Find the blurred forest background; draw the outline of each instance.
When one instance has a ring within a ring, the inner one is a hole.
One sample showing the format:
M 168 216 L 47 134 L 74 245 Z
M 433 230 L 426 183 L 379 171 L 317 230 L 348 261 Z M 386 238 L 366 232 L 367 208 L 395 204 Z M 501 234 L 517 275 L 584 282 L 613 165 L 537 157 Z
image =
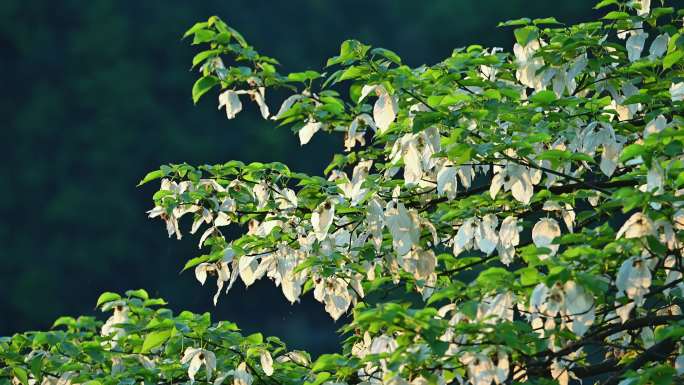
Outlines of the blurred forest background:
M 270 281 L 261 280 L 247 290 L 240 283 L 213 308 L 211 300 L 215 287 L 212 282 L 201 288 L 191 272 L 177 275 L 186 259 L 198 255 L 196 237 L 186 236 L 181 242 L 168 239 L 162 222 L 145 218 L 158 183 L 135 188 L 142 175 L 164 163 L 186 161 L 192 164 L 216 163 L 234 159 L 246 161 L 281 161 L 300 172 L 321 173 L 334 151 L 342 149 L 341 140 L 319 135 L 302 151 L 293 133 L 258 118 L 254 103 L 245 103 L 246 112 L 230 122 L 218 108 L 214 94 L 193 107 L 189 91 L 197 75 L 188 70 L 195 50 L 179 37 L 194 23 L 216 13 L 238 30 L 261 52 L 282 61 L 281 73 L 322 68 L 327 58 L 336 54 L 343 39 L 352 38 L 396 51 L 408 65 L 431 64 L 449 55 L 453 48 L 475 43 L 510 48 L 513 43 L 512 31 L 495 27 L 498 22 L 514 18 L 555 16 L 567 24 L 592 18 L 593 1 L 503 0 L 356 0 L 334 1 L 310 0 L 270 1 L 246 0 L 168 1 L 90 0 L 33 1 L 0 0 L 0 85 L 4 90 L 0 104 L 2 149 L 0 168 L 0 284 L 0 335 L 47 327 L 60 315 L 95 314 L 93 307 L 100 292 L 142 288 L 169 301 L 173 310 L 212 311 L 214 320 L 230 319 L 249 332 L 260 331 L 283 338 L 292 348 L 306 349 L 315 354 L 337 350 L 339 327 L 309 295 L 292 307 Z M 282 99 L 266 96 L 272 111 L 277 110 Z

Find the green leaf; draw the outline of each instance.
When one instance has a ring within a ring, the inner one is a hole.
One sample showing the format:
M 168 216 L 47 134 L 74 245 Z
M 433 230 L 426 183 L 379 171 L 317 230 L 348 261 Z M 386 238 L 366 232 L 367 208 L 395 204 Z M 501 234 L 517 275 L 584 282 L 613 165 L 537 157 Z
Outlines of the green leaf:
M 535 19 L 533 20 L 533 24 L 537 25 L 546 24 L 560 25 L 564 23 L 559 22 L 555 17 L 545 17 L 547 18 L 543 18 Z
M 199 64 L 203 62 L 208 58 L 214 56 L 215 56 L 221 51 L 219 50 L 213 49 L 215 50 L 208 50 L 200 52 L 193 57 L 192 62 L 192 68 L 196 67 Z
M 331 373 L 327 372 L 321 372 L 316 375 L 316 377 L 313 382 L 304 382 L 304 385 L 320 385 L 331 377 Z
M 98 299 L 96 305 L 96 307 L 98 307 L 105 303 L 113 301 L 120 300 L 121 298 L 120 294 L 110 292 L 106 292 L 102 294 L 101 294 Z
M 160 346 L 169 339 L 172 334 L 174 329 L 170 328 L 171 329 L 166 329 L 154 331 L 150 333 L 146 336 L 142 346 L 141 353 L 148 353 L 153 349 Z
M 375 48 L 371 50 L 371 54 L 375 55 L 379 55 L 384 57 L 389 60 L 399 65 L 401 64 L 401 58 L 394 52 L 390 50 L 382 48 Z
M 498 27 L 511 26 L 525 26 L 527 25 L 532 21 L 528 18 L 520 18 L 518 19 L 510 20 L 503 22 L 498 23 Z
M 194 84 L 192 90 L 192 94 L 193 102 L 196 104 L 201 96 L 207 92 L 216 85 L 219 83 L 219 79 L 214 76 L 205 76 L 198 79 Z
M 150 171 L 152 172 L 147 173 L 143 179 L 136 185 L 140 186 L 145 184 L 149 182 L 163 177 L 166 176 L 166 173 L 160 169 L 161 170 Z
M 529 286 L 537 284 L 541 279 L 539 272 L 535 268 L 531 267 L 527 267 L 519 270 L 517 272 L 520 276 L 520 280 L 521 284 L 525 286 Z
M 196 23 L 189 29 L 184 33 L 183 38 L 185 38 L 196 33 L 198 31 L 207 27 L 208 23 L 206 22 L 199 22 L 197 23 Z
M 539 36 L 537 27 L 527 26 L 528 27 L 518 28 L 514 30 L 514 33 L 516 40 L 520 45 L 525 46 L 531 41 L 535 39 Z
M 623 149 L 621 153 L 619 158 L 620 162 L 623 162 L 630 159 L 635 158 L 642 155 L 646 153 L 646 147 L 640 144 L 635 143 L 627 146 Z
M 352 66 L 341 72 L 343 73 L 339 76 L 338 81 L 342 81 L 351 79 L 355 79 L 359 77 L 368 73 L 368 68 L 364 66 Z
M 299 82 L 303 82 L 311 80 L 314 80 L 322 76 L 321 75 L 321 74 L 315 71 L 308 70 L 308 71 L 303 72 L 291 73 L 287 76 L 289 81 Z
M 145 289 L 139 289 L 137 290 L 129 290 L 125 292 L 126 295 L 130 297 L 136 297 L 145 300 L 149 299 L 149 296 Z
M 618 4 L 618 0 L 603 0 L 594 6 L 594 9 L 600 9 L 610 5 L 614 5 Z
M 608 20 L 621 20 L 629 18 L 630 16 L 629 14 L 625 12 L 615 11 L 611 11 L 603 17 L 603 19 Z
M 22 384 L 25 385 L 29 385 L 28 378 L 28 374 L 27 370 L 21 367 L 12 367 L 12 371 L 15 377 L 17 377 Z
M 667 54 L 663 59 L 663 68 L 666 69 L 671 68 L 674 64 L 681 63 L 684 56 L 684 50 L 679 49 Z
M 556 100 L 556 96 L 554 92 L 552 91 L 547 90 L 544 90 L 537 92 L 530 97 L 530 101 L 540 105 L 548 105 L 550 104 Z
M 72 317 L 67 316 L 63 316 L 61 317 L 60 317 L 53 323 L 52 328 L 54 328 L 60 326 L 66 326 L 70 327 L 75 325 L 77 320 Z

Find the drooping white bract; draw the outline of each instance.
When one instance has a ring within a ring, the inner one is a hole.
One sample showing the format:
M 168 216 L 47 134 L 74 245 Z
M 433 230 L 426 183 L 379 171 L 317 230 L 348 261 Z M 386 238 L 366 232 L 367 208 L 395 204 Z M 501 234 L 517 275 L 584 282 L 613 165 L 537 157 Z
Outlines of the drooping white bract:
M 358 102 L 361 102 L 369 93 L 374 92 L 378 96 L 373 109 L 373 118 L 378 129 L 381 134 L 388 129 L 391 123 L 395 120 L 398 110 L 398 102 L 396 96 L 390 95 L 383 85 L 364 85 Z
M 646 40 L 648 37 L 648 33 L 644 32 L 641 29 L 636 31 L 631 31 L 630 37 L 626 40 L 626 47 L 628 54 L 628 59 L 633 62 L 639 59 L 644 48 Z
M 489 192 L 492 199 L 494 199 L 502 187 L 506 191 L 510 191 L 515 199 L 520 202 L 525 204 L 529 204 L 534 192 L 533 182 L 528 167 L 512 162 L 506 162 L 504 166 L 498 165 L 494 165 L 494 176 L 491 182 Z
M 668 33 L 664 33 L 657 36 L 653 41 L 649 49 L 649 59 L 656 59 L 662 57 L 666 53 L 670 37 Z
M 458 179 L 457 174 L 457 169 L 452 162 L 447 160 L 438 165 L 437 180 L 437 192 L 439 196 L 446 196 L 449 200 L 453 200 L 457 194 L 457 183 Z
M 515 295 L 511 291 L 507 291 L 498 294 L 492 297 L 484 297 L 477 308 L 477 320 L 483 322 L 494 325 L 500 322 L 505 321 L 513 322 L 514 318 L 514 310 L 516 303 Z
M 294 190 L 288 188 L 278 189 L 280 188 L 275 188 L 276 195 L 274 199 L 278 205 L 278 210 L 288 211 L 296 209 L 298 206 L 298 199 Z
M 625 222 L 616 235 L 616 240 L 623 236 L 628 239 L 631 238 L 638 238 L 649 235 L 654 234 L 654 225 L 652 220 L 647 216 L 640 212 L 634 214 Z
M 557 282 L 550 288 L 543 283 L 538 284 L 533 291 L 530 300 L 529 316 L 533 322 L 533 326 L 542 327 L 547 330 L 554 328 L 556 325 L 553 318 L 560 316 L 563 325 L 569 330 L 579 336 L 584 335 L 595 320 L 595 313 L 594 298 L 581 286 L 574 281 L 570 280 L 564 284 Z M 543 317 L 550 317 L 544 322 Z
M 549 249 L 551 257 L 558 252 L 559 245 L 552 243 L 555 238 L 560 236 L 561 234 L 560 226 L 556 220 L 551 218 L 541 218 L 535 225 L 532 230 L 532 239 L 535 245 L 535 246 Z M 543 254 L 545 255 L 540 255 L 540 259 L 548 258 L 549 255 Z
M 667 122 L 666 118 L 661 114 L 647 123 L 644 128 L 643 135 L 644 139 L 650 135 L 658 133 L 665 129 Z
M 126 330 L 119 325 L 129 322 L 128 312 L 130 311 L 123 301 L 111 303 L 114 310 L 113 314 L 106 320 L 101 329 L 101 335 L 111 338 L 113 347 L 117 346 L 118 340 L 122 338 L 126 335 Z
M 308 143 L 316 132 L 317 132 L 323 127 L 323 123 L 315 121 L 316 120 L 309 119 L 305 125 L 298 131 L 298 136 L 300 140 L 300 145 L 304 145 Z
M 637 256 L 633 256 L 624 261 L 618 270 L 615 283 L 618 290 L 622 292 L 629 298 L 633 300 L 637 306 L 642 306 L 644 297 L 648 292 L 651 285 L 652 279 L 649 263 L 645 258 Z
M 252 385 L 253 381 L 253 376 L 249 373 L 247 365 L 245 362 L 241 362 L 238 366 L 233 372 L 233 385 Z
M 468 375 L 469 384 L 476 385 L 482 385 L 501 384 L 505 382 L 509 374 L 509 361 L 508 356 L 505 352 L 501 350 L 494 352 L 487 349 L 482 352 L 466 352 L 459 358 L 461 363 L 466 366 Z M 497 360 L 496 365 L 493 361 L 490 355 L 494 356 Z
M 334 217 L 335 213 L 335 205 L 334 201 L 325 201 L 318 206 L 312 213 L 311 218 L 311 223 L 316 237 L 319 241 L 323 241 L 326 237 L 329 229 L 333 222 Z
M 519 245 L 520 240 L 519 235 L 522 229 L 518 222 L 518 218 L 510 215 L 503 220 L 500 228 L 497 249 L 501 262 L 508 266 L 513 260 L 515 253 L 515 246 Z
M 347 282 L 341 278 L 335 277 L 327 277 L 325 278 L 319 278 L 314 287 L 314 298 L 320 302 L 324 303 L 326 312 L 335 320 L 339 319 L 339 317 L 347 311 L 352 302 L 352 296 L 349 291 Z
M 218 109 L 225 107 L 227 118 L 231 119 L 235 118 L 237 114 L 241 111 L 243 107 L 238 95 L 238 93 L 233 90 L 228 90 L 218 95 L 219 102 Z
M 333 178 L 344 181 L 341 183 L 338 182 L 338 186 L 342 191 L 342 195 L 349 200 L 352 206 L 358 205 L 365 196 L 369 190 L 366 188 L 362 187 L 364 182 L 365 182 L 373 162 L 372 160 L 365 160 L 360 162 L 353 168 L 351 181 L 348 177 L 346 173 L 340 172 Z
M 603 122 L 600 123 L 592 122 L 585 127 L 581 134 L 582 142 L 582 151 L 588 155 L 593 156 L 598 148 L 602 147 L 600 170 L 607 176 L 612 176 L 617 166 L 619 156 L 622 146 L 611 125 Z
M 517 67 L 516 74 L 516 79 L 522 84 L 528 87 L 533 88 L 538 91 L 544 89 L 543 77 L 536 72 L 544 66 L 544 59 L 535 55 L 541 47 L 539 41 L 535 39 L 530 41 L 524 46 L 517 43 L 514 45 L 513 50 L 515 55 Z
M 413 247 L 408 253 L 399 257 L 400 264 L 405 271 L 411 273 L 416 280 L 426 280 L 435 272 L 435 268 L 437 264 L 437 260 L 434 252 L 430 249 L 426 250 L 418 247 Z
M 238 95 L 245 94 L 249 95 L 251 99 L 255 101 L 259 107 L 261 115 L 266 120 L 269 116 L 269 109 L 265 102 L 265 87 L 258 87 L 254 89 L 244 90 L 229 90 L 225 91 L 219 95 L 219 104 L 218 109 L 225 107 L 228 119 L 233 119 L 242 109 L 242 104 Z
M 274 371 L 273 366 L 273 359 L 271 355 L 268 350 L 262 350 L 260 353 L 260 362 L 262 369 L 267 376 L 269 376 L 273 375 Z
M 182 357 L 180 363 L 184 365 L 189 363 L 188 370 L 188 376 L 193 384 L 194 383 L 196 374 L 200 369 L 203 364 L 205 366 L 206 374 L 206 381 L 210 380 L 213 372 L 216 368 L 216 357 L 214 353 L 208 350 L 199 348 L 188 347 L 186 348 Z
M 637 11 L 638 16 L 645 16 L 649 14 L 651 9 L 651 0 L 639 0 L 635 3 L 639 5 L 639 7 Z
M 232 260 L 232 254 L 228 252 L 228 259 L 225 258 L 221 261 L 214 263 L 201 263 L 195 267 L 195 275 L 200 284 L 204 285 L 208 274 L 215 274 L 217 277 L 217 291 L 213 298 L 214 305 L 217 304 L 218 297 L 225 283 L 230 280 L 230 270 L 228 265 Z
M 462 252 L 468 250 L 472 250 L 474 245 L 475 233 L 479 225 L 479 220 L 474 217 L 465 220 L 461 225 L 458 230 L 454 240 L 453 249 L 453 255 L 458 256 Z
M 570 232 L 573 232 L 574 222 L 575 218 L 575 214 L 574 209 L 570 205 L 566 203 L 562 206 L 559 202 L 551 200 L 545 202 L 542 208 L 545 211 L 560 212 L 562 218 L 566 226 Z
M 480 220 L 476 229 L 475 230 L 474 239 L 477 246 L 482 252 L 488 255 L 492 253 L 495 250 L 499 240 L 499 236 L 495 230 L 498 225 L 498 219 L 496 215 L 492 214 L 487 214 Z
M 252 191 L 257 203 L 256 207 L 260 210 L 264 208 L 268 203 L 270 195 L 270 191 L 268 185 L 265 181 L 261 181 L 254 186 Z
M 683 101 L 684 99 L 684 82 L 679 82 L 677 83 L 672 83 L 669 89 L 670 94 L 671 96 L 671 100 L 674 102 L 679 101 Z
M 345 136 L 344 147 L 345 145 L 345 151 L 349 152 L 353 148 L 355 147 L 357 142 L 362 146 L 366 144 L 364 137 L 365 131 L 359 131 L 360 126 L 365 126 L 372 129 L 373 131 L 377 131 L 378 128 L 370 115 L 363 113 L 353 119 L 351 123 Z
M 394 249 L 398 256 L 404 255 L 410 251 L 414 245 L 419 244 L 420 238 L 420 222 L 418 213 L 414 209 L 408 210 L 403 203 L 392 200 L 387 205 L 385 211 L 385 223 L 392 236 L 392 242 Z
M 571 320 L 565 325 L 574 333 L 579 336 L 583 336 L 588 330 L 595 320 L 595 312 L 594 299 L 584 288 L 573 281 L 569 281 L 564 284 L 566 314 Z

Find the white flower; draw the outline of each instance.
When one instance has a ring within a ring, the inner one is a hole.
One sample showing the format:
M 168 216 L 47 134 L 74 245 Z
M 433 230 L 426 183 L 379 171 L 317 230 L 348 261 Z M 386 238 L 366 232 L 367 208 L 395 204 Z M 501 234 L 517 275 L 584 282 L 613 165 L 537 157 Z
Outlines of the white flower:
M 376 131 L 377 127 L 371 116 L 365 113 L 362 113 L 353 119 L 351 123 L 345 136 L 345 151 L 350 151 L 355 146 L 357 142 L 361 145 L 365 145 L 364 132 L 359 132 L 359 128 L 362 124 Z
M 516 78 L 521 84 L 539 91 L 544 88 L 542 75 L 536 72 L 545 65 L 542 57 L 535 57 L 536 52 L 540 49 L 539 41 L 535 39 L 529 42 L 524 47 L 517 43 L 516 43 L 513 48 L 516 59 L 517 68 L 516 73 Z
M 128 322 L 129 320 L 128 314 L 129 310 L 125 303 L 121 302 L 112 303 L 114 311 L 113 315 L 108 318 L 101 328 L 101 336 L 111 337 L 114 346 L 117 346 L 117 341 L 126 335 L 126 331 L 120 325 Z
M 271 376 L 274 372 L 273 365 L 273 359 L 270 353 L 266 350 L 262 350 L 260 354 L 260 360 L 261 366 L 264 372 L 267 376 Z
M 226 110 L 226 114 L 228 119 L 232 119 L 243 109 L 242 104 L 239 98 L 238 93 L 233 90 L 227 90 L 219 95 L 219 103 L 218 107 L 219 111 L 224 106 Z
M 238 366 L 233 372 L 233 385 L 252 385 L 253 381 L 253 377 L 248 371 L 247 366 L 245 362 L 241 362 Z
M 530 300 L 530 306 L 531 320 L 536 321 L 541 326 L 543 320 L 535 313 L 540 313 L 545 316 L 549 317 L 544 324 L 545 329 L 553 329 L 556 325 L 552 318 L 560 315 L 564 321 L 568 319 L 568 322 L 563 322 L 566 328 L 579 336 L 584 335 L 595 320 L 595 315 L 594 298 L 582 287 L 572 280 L 568 280 L 564 285 L 557 281 L 551 288 L 546 287 L 543 283 L 538 284 L 533 291 Z
M 420 239 L 420 221 L 416 210 L 407 210 L 403 203 L 391 201 L 387 206 L 385 213 L 385 223 L 392 236 L 393 246 L 398 256 L 401 256 L 409 252 L 413 246 L 418 244 Z
M 589 295 L 583 287 L 578 285 L 573 281 L 569 281 L 564 284 L 565 299 L 566 315 L 572 320 L 566 325 L 572 332 L 579 336 L 583 336 L 595 320 L 595 310 L 593 297 Z
M 251 256 L 245 255 L 239 258 L 238 265 L 239 275 L 246 287 L 251 286 L 256 280 L 261 278 L 265 272 L 261 272 L 261 275 L 258 274 L 259 260 L 259 256 Z
M 265 87 L 259 87 L 255 89 L 245 90 L 227 90 L 219 95 L 219 103 L 218 110 L 225 106 L 228 119 L 234 118 L 242 109 L 242 104 L 238 95 L 243 94 L 249 95 L 259 106 L 261 115 L 265 119 L 267 119 L 269 115 L 269 111 L 268 107 L 265 103 Z
M 330 201 L 325 201 L 318 206 L 313 212 L 311 216 L 311 223 L 313 227 L 316 237 L 319 241 L 323 241 L 326 237 L 329 229 L 333 222 L 334 217 L 335 213 L 335 206 L 334 202 Z
M 498 225 L 498 219 L 496 215 L 492 214 L 487 214 L 482 219 L 476 229 L 474 236 L 475 242 L 480 250 L 487 255 L 491 254 L 496 248 L 500 236 L 497 234 L 495 229 Z
M 671 88 L 670 86 L 669 90 L 671 96 L 671 99 L 673 102 L 680 101 L 684 100 L 684 82 L 679 82 L 677 83 L 672 83 Z
M 332 277 L 326 277 L 318 280 L 314 288 L 314 298 L 320 302 L 325 303 L 325 309 L 335 321 L 336 320 L 347 311 L 352 302 L 352 297 L 349 292 L 347 282 L 340 278 Z
M 410 252 L 400 257 L 400 262 L 403 269 L 408 272 L 413 274 L 414 278 L 418 280 L 426 280 L 430 275 L 434 273 L 437 264 L 437 260 L 433 251 L 429 249 L 428 250 L 424 250 L 418 247 L 413 247 Z
M 369 189 L 361 187 L 366 180 L 373 161 L 371 160 L 365 160 L 360 162 L 354 167 L 351 180 L 350 181 L 346 173 L 339 173 L 338 179 L 344 180 L 344 183 L 338 183 L 338 187 L 342 190 L 342 194 L 345 198 L 349 199 L 352 206 L 356 206 L 364 198 Z
M 232 254 L 229 253 L 229 258 L 215 263 L 201 263 L 195 267 L 195 275 L 197 280 L 203 285 L 204 285 L 208 274 L 215 274 L 217 277 L 217 291 L 213 298 L 214 305 L 217 304 L 218 297 L 223 287 L 225 282 L 229 281 L 230 277 L 230 272 L 228 264 L 232 259 Z
M 643 134 L 644 138 L 648 137 L 650 135 L 661 132 L 667 126 L 667 121 L 665 117 L 661 114 L 646 124 Z
M 535 246 L 547 248 L 551 251 L 550 255 L 554 255 L 558 252 L 559 245 L 551 243 L 553 240 L 561 235 L 561 231 L 558 222 L 551 218 L 542 218 L 534 225 L 532 232 L 532 238 Z M 540 259 L 544 259 L 548 257 L 548 255 L 540 255 Z
M 633 31 L 629 37 L 626 42 L 626 48 L 628 53 L 628 57 L 631 63 L 639 59 L 644 48 L 645 42 L 648 37 L 648 33 L 638 30 L 640 31 Z
M 298 131 L 298 135 L 300 140 L 300 145 L 305 145 L 311 140 L 312 136 L 322 128 L 323 124 L 319 122 L 309 119 L 305 125 Z
M 216 367 L 216 357 L 214 353 L 205 349 L 188 347 L 184 352 L 180 362 L 181 364 L 185 364 L 189 363 L 188 372 L 188 376 L 193 384 L 194 382 L 196 373 L 198 372 L 202 365 L 204 365 L 206 370 L 206 377 L 207 381 L 211 379 L 212 373 Z
M 630 217 L 623 225 L 618 232 L 616 236 L 616 240 L 623 236 L 626 238 L 639 238 L 645 236 L 654 234 L 653 224 L 652 220 L 647 216 L 640 212 L 637 212 Z
M 457 191 L 457 168 L 449 161 L 445 161 L 439 166 L 437 176 L 437 192 L 439 196 L 447 196 L 448 200 L 452 200 L 456 197 Z
M 639 8 L 637 12 L 638 16 L 646 16 L 650 13 L 651 5 L 651 0 L 638 0 Z
M 462 251 L 469 250 L 473 249 L 475 233 L 479 225 L 479 220 L 474 217 L 465 220 L 458 230 L 455 238 L 453 248 L 453 252 L 454 256 L 458 256 Z
M 637 305 L 641 305 L 644 299 L 643 296 L 648 293 L 651 282 L 651 273 L 647 261 L 642 258 L 637 256 L 633 256 L 624 261 L 618 271 L 616 278 L 616 285 L 617 289 L 625 294 L 628 298 L 633 299 Z
M 657 36 L 653 41 L 649 49 L 649 58 L 658 58 L 662 57 L 667 50 L 669 40 L 670 36 L 666 32 Z
M 514 198 L 520 202 L 525 204 L 529 203 L 533 195 L 533 185 L 528 168 L 510 161 L 505 167 L 501 166 L 495 166 L 495 174 L 492 180 L 489 191 L 493 200 L 503 186 L 505 192 L 510 190 Z
M 280 210 L 286 211 L 295 209 L 298 205 L 298 199 L 295 192 L 289 188 L 285 188 L 281 189 L 275 188 L 277 194 L 274 198 Z
M 261 210 L 267 205 L 270 194 L 268 185 L 265 181 L 261 181 L 253 187 L 253 194 L 257 202 L 257 209 Z
M 544 202 L 542 209 L 546 211 L 560 211 L 563 220 L 566 226 L 570 232 L 573 232 L 573 228 L 575 217 L 575 213 L 573 209 L 569 204 L 565 203 L 562 207 L 559 202 L 551 200 Z
M 502 263 L 508 266 L 513 260 L 515 253 L 515 248 L 519 243 L 520 240 L 519 235 L 521 228 L 518 224 L 518 217 L 510 216 L 503 219 L 499 232 L 499 241 L 497 245 L 497 249 Z
M 393 95 L 389 95 L 389 94 L 383 85 L 365 85 L 362 89 L 360 99 L 359 97 L 359 102 L 365 98 L 370 92 L 374 92 L 378 97 L 374 105 L 373 113 L 373 117 L 380 133 L 383 133 L 395 119 L 398 111 L 398 105 L 397 98 Z

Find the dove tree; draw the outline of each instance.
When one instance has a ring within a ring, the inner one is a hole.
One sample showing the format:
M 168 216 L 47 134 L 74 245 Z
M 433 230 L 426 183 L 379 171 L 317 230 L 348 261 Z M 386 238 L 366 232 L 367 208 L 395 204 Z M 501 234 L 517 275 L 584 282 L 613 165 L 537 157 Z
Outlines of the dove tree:
M 341 149 L 320 177 L 297 172 L 280 163 L 244 163 L 234 160 L 214 165 L 169 164 L 147 174 L 141 182 L 162 181 L 148 216 L 162 220 L 170 237 L 197 236 L 200 251 L 184 265 L 201 284 L 216 281 L 217 291 L 206 289 L 215 304 L 239 279 L 246 287 L 261 279 L 271 280 L 291 303 L 311 294 L 339 324 L 345 339 L 339 350 L 313 359 L 305 352 L 289 350 L 279 338 L 242 334 L 233 322 L 212 323 L 209 314 L 174 313 L 143 290 L 103 294 L 96 305 L 112 316 L 103 323 L 91 317 L 61 317 L 50 331 L 22 333 L 0 339 L 0 382 L 18 384 L 157 384 L 188 383 L 291 385 L 555 384 L 590 383 L 630 385 L 684 383 L 683 245 L 684 239 L 684 10 L 654 1 L 603 0 L 594 7 L 604 13 L 600 19 L 568 26 L 553 18 L 512 20 L 499 25 L 513 30 L 516 42 L 511 51 L 474 45 L 455 49 L 450 56 L 433 65 L 407 66 L 396 53 L 348 39 L 322 70 L 281 74 L 277 60 L 261 54 L 218 16 L 196 24 L 185 34 L 199 50 L 192 63 L 201 75 L 192 88 L 194 102 L 213 94 L 229 119 L 237 118 L 245 103 L 253 102 L 269 125 L 289 127 L 306 147 L 317 134 L 339 137 Z M 271 89 L 292 93 L 283 102 L 269 99 Z

